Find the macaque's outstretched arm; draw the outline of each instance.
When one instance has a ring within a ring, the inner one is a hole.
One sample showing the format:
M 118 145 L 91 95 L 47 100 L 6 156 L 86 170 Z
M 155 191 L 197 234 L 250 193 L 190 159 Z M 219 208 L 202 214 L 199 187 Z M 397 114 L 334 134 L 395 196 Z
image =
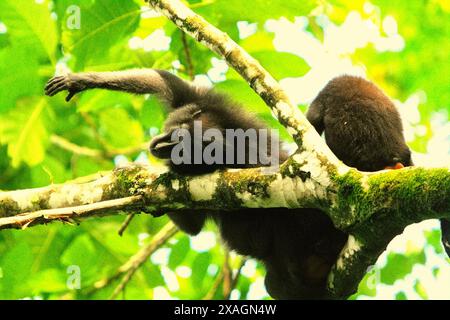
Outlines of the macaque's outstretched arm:
M 47 82 L 45 89 L 45 95 L 52 96 L 67 89 L 68 93 L 65 101 L 68 101 L 76 94 L 85 90 L 99 88 L 128 92 L 138 94 L 155 94 L 169 103 L 174 108 L 175 108 L 190 102 L 191 97 L 195 95 L 195 90 L 193 86 L 167 71 L 148 69 L 134 69 L 130 70 L 113 72 L 99 72 L 71 73 L 61 76 L 55 76 Z

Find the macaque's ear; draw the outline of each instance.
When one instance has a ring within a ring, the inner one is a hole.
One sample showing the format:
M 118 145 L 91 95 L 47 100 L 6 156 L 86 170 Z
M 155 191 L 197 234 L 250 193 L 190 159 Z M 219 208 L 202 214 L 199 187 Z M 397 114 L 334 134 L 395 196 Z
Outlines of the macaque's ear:
M 171 152 L 174 146 L 178 144 L 178 141 L 172 141 L 171 137 L 173 132 L 172 130 L 167 133 L 164 133 L 154 137 L 151 142 L 149 147 L 151 154 L 158 158 L 163 159 L 169 159 L 171 155 Z
M 389 166 L 385 167 L 386 170 L 390 169 L 393 170 L 400 169 L 404 168 L 404 165 L 402 163 L 398 162 L 394 165 L 393 166 Z

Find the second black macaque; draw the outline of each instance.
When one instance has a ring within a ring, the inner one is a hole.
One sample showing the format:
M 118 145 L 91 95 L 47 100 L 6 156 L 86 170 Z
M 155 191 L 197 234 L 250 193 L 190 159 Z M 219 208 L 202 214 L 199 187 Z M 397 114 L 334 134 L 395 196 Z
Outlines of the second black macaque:
M 307 118 L 320 135 L 324 132 L 326 143 L 337 157 L 347 165 L 362 171 L 378 171 L 384 169 L 396 169 L 406 166 L 412 166 L 411 153 L 404 140 L 401 118 L 392 101 L 374 84 L 362 78 L 353 76 L 340 76 L 330 81 L 318 95 L 312 103 L 307 113 Z
M 228 246 L 240 254 L 254 257 L 266 266 L 265 282 L 268 293 L 275 299 L 322 299 L 327 297 L 326 284 L 328 275 L 347 239 L 347 235 L 335 228 L 329 218 L 318 209 L 297 209 L 273 208 L 269 209 L 246 209 L 228 212 L 212 210 L 200 212 L 191 210 L 166 214 L 184 231 L 192 235 L 199 233 L 208 217 L 216 222 L 222 237 Z M 130 70 L 117 72 L 71 74 L 50 79 L 45 89 L 46 94 L 52 96 L 61 91 L 68 90 L 68 101 L 78 92 L 93 88 L 103 88 L 141 94 L 148 93 L 155 94 L 165 101 L 171 111 L 165 123 L 164 133 L 154 138 L 149 145 L 152 154 L 167 161 L 172 170 L 184 174 L 202 174 L 226 167 L 243 168 L 264 166 L 261 162 L 238 164 L 174 164 L 170 156 L 176 144 L 172 139 L 172 133 L 181 127 L 191 132 L 195 121 L 200 121 L 204 130 L 213 127 L 223 132 L 227 129 L 266 129 L 265 125 L 227 97 L 212 90 L 196 87 L 168 72 L 159 70 Z M 371 171 L 412 165 L 409 148 L 405 144 L 400 116 L 390 100 L 373 84 L 361 78 L 349 76 L 343 76 L 334 79 L 322 90 L 309 109 L 307 117 L 319 133 L 324 132 L 327 143 L 335 154 L 345 163 L 360 170 Z M 280 164 L 288 158 L 280 147 L 277 151 Z M 254 146 L 246 142 L 245 150 L 246 156 Z M 256 149 L 260 146 L 256 140 Z

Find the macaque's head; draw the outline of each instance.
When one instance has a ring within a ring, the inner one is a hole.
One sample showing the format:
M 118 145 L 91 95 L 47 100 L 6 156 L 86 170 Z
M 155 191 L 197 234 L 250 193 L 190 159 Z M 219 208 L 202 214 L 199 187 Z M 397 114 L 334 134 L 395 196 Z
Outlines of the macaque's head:
M 155 157 L 168 160 L 172 170 L 186 174 L 194 174 L 210 172 L 220 168 L 241 168 L 278 166 L 279 162 L 285 160 L 286 156 L 281 150 L 277 132 L 264 127 L 258 120 L 245 114 L 226 100 L 220 100 L 224 105 L 210 103 L 202 106 L 202 101 L 198 104 L 189 104 L 173 110 L 169 115 L 165 123 L 164 133 L 153 138 L 150 144 L 150 151 Z

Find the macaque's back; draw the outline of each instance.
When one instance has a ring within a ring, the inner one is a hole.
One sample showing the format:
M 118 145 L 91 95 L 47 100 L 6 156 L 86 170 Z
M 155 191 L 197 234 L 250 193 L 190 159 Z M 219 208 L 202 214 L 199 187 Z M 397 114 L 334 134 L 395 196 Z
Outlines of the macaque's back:
M 308 119 L 320 134 L 324 131 L 327 144 L 336 155 L 340 159 L 346 164 L 364 171 L 375 171 L 380 170 L 399 162 L 406 166 L 412 165 L 410 157 L 410 151 L 404 141 L 402 124 L 399 114 L 391 100 L 374 84 L 362 78 L 351 76 L 340 76 L 330 81 L 314 100 L 307 114 Z

